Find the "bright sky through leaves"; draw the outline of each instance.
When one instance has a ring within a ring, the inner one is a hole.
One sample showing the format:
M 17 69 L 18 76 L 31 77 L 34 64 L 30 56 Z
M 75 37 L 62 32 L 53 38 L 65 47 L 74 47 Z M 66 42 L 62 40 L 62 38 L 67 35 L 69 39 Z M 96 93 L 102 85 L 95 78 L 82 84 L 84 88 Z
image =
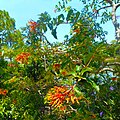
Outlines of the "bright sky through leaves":
M 58 2 L 60 0 L 8 0 L 0 0 L 0 10 L 4 10 L 8 11 L 11 17 L 15 19 L 16 23 L 16 28 L 24 27 L 29 20 L 34 19 L 32 20 L 37 20 L 38 18 L 38 14 L 39 14 L 46 11 L 53 17 L 54 17 L 60 13 L 54 13 L 55 6 Z M 107 24 L 103 25 L 104 30 L 108 31 L 108 35 L 106 37 L 108 41 L 114 40 L 114 29 L 113 25 L 111 21 L 110 20 Z M 60 25 L 57 30 L 58 35 L 58 39 L 59 41 L 63 41 L 64 39 L 64 35 L 68 34 L 69 32 L 69 25 Z M 73 0 L 70 4 L 79 10 L 81 5 L 79 1 L 80 0 Z M 50 33 L 49 31 L 47 34 L 46 34 L 49 41 L 51 42 L 55 41 L 55 40 Z M 120 15 L 120 9 L 118 9 L 117 14 L 118 15 Z M 118 21 L 120 22 L 120 17 L 118 17 Z

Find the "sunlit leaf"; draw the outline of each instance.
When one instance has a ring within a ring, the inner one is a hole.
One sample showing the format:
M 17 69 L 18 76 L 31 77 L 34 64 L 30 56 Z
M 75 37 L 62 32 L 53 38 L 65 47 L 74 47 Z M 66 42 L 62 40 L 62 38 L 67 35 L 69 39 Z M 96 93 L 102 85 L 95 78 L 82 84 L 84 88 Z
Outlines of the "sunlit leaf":
M 86 67 L 81 70 L 81 75 L 82 75 L 86 72 L 91 72 L 93 69 L 89 67 Z
M 79 89 L 79 88 L 75 86 L 73 89 L 74 89 L 74 90 L 79 96 L 83 96 L 83 94 Z

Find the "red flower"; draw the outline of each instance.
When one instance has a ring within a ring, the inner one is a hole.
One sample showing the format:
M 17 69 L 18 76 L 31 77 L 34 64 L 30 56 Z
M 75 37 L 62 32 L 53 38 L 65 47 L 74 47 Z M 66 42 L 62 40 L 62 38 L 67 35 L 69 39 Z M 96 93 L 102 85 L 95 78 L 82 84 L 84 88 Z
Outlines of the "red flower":
M 3 90 L 3 95 L 6 95 L 8 92 L 8 90 Z
M 117 78 L 115 77 L 110 78 L 114 81 L 117 81 Z

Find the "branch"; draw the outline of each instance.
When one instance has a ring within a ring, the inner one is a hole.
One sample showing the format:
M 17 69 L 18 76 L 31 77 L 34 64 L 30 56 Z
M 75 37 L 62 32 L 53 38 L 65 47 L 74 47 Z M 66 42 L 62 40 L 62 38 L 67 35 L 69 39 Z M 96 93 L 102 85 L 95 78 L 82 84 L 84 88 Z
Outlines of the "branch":
M 48 44 L 48 45 L 52 46 L 52 45 L 48 40 L 46 36 L 45 37 L 44 33 L 38 33 L 40 37 L 44 37 L 45 39 Z
M 46 56 L 44 54 L 44 63 L 45 71 L 47 71 L 47 65 L 46 60 Z
M 77 112 L 76 108 L 75 110 L 71 105 L 68 106 L 72 109 L 70 110 Z
M 120 3 L 115 4 L 115 2 L 112 6 L 112 21 L 115 28 L 115 36 L 118 42 L 119 42 L 120 38 L 120 26 L 116 18 L 116 11 L 117 9 L 120 5 Z
M 100 8 L 97 10 L 95 10 L 93 15 L 98 14 L 99 11 L 106 8 L 112 7 L 112 5 L 108 5 L 110 6 L 105 6 Z
M 108 8 L 113 6 L 111 5 L 107 6 L 105 6 L 98 9 L 97 12 L 103 9 Z
M 116 23 L 117 22 L 116 19 L 116 6 L 114 4 L 112 7 L 112 20 L 114 27 Z
M 120 65 L 120 62 L 116 62 L 112 63 L 107 63 L 108 66 L 115 65 Z
M 117 3 L 116 6 L 116 11 L 119 6 L 120 8 L 120 3 Z
M 113 3 L 113 1 L 111 0 L 104 0 L 104 1 L 109 3 L 111 6 Z
M 99 70 L 98 74 L 99 73 L 106 71 L 110 71 L 113 72 L 115 71 L 111 68 L 104 68 L 100 70 Z

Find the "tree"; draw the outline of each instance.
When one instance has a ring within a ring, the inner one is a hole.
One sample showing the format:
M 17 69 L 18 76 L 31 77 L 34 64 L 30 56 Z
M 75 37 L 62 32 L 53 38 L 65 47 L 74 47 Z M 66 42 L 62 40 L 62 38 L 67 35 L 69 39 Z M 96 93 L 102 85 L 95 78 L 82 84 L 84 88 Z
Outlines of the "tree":
M 101 17 L 101 23 L 104 23 L 108 21 L 108 20 L 112 20 L 113 26 L 114 24 L 115 32 L 115 37 L 118 43 L 120 39 L 120 23 L 118 23 L 117 17 L 120 17 L 116 15 L 116 12 L 120 6 L 120 4 L 119 0 L 91 0 L 93 1 L 87 0 L 80 0 L 83 4 L 85 9 L 84 9 L 86 13 L 87 14 L 92 16 L 92 18 L 96 19 L 100 17 Z M 73 0 L 63 0 L 63 5 L 64 7 L 66 1 L 66 3 L 69 2 Z M 61 2 L 59 5 L 61 6 Z M 107 8 L 112 8 L 110 9 Z
M 33 120 L 38 120 L 43 119 L 52 120 L 56 119 L 61 120 L 72 119 L 116 119 L 116 120 L 120 118 L 118 111 L 120 107 L 118 103 L 120 98 L 119 93 L 120 91 L 119 86 L 120 82 L 119 73 L 120 69 L 118 65 L 119 65 L 119 59 L 120 57 L 118 52 L 119 48 L 119 44 L 114 43 L 108 44 L 105 40 L 105 36 L 106 32 L 101 28 L 99 23 L 96 22 L 96 18 L 93 11 L 89 10 L 89 6 L 85 6 L 81 12 L 71 7 L 67 6 L 67 0 L 62 0 L 63 4 L 59 1 L 59 6 L 56 6 L 57 10 L 61 11 L 63 9 L 65 12 L 62 13 L 55 18 L 51 18 L 51 16 L 46 12 L 40 14 L 37 21 L 32 20 L 28 22 L 26 26 L 21 30 L 9 29 L 12 27 L 8 26 L 9 31 L 7 37 L 12 40 L 11 45 L 7 44 L 3 44 L 2 49 L 2 53 L 0 56 L 5 62 L 0 62 L 2 69 L 0 80 L 1 85 L 0 91 L 1 107 L 0 118 L 4 119 Z M 57 28 L 62 24 L 71 24 L 70 35 L 65 35 L 65 41 L 61 43 L 50 43 L 45 34 L 47 30 L 50 30 L 52 35 L 57 39 Z M 8 21 L 8 22 L 12 21 L 6 17 L 5 20 L 1 20 L 1 22 Z M 3 58 L 5 57 L 11 58 L 9 61 Z M 96 41 L 95 38 L 97 37 L 102 41 Z M 6 35 L 3 35 L 4 40 L 6 40 Z M 2 31 L 6 30 L 2 25 Z M 13 52 L 8 52 L 10 50 Z
M 94 13 L 95 11 L 97 15 L 98 14 L 100 13 L 100 10 L 105 10 L 106 12 L 106 9 L 111 7 L 112 9 L 109 13 L 108 15 L 111 16 L 112 22 L 114 26 L 115 30 L 115 37 L 118 43 L 120 40 L 120 23 L 118 23 L 117 18 L 116 12 L 119 7 L 120 7 L 120 3 L 119 0 L 102 0 L 104 1 L 99 1 L 97 4 L 100 6 L 96 6 L 94 10 Z M 107 14 L 106 15 L 108 14 L 105 12 L 104 11 L 103 15 Z M 95 1 L 94 0 L 92 4 L 94 4 Z

